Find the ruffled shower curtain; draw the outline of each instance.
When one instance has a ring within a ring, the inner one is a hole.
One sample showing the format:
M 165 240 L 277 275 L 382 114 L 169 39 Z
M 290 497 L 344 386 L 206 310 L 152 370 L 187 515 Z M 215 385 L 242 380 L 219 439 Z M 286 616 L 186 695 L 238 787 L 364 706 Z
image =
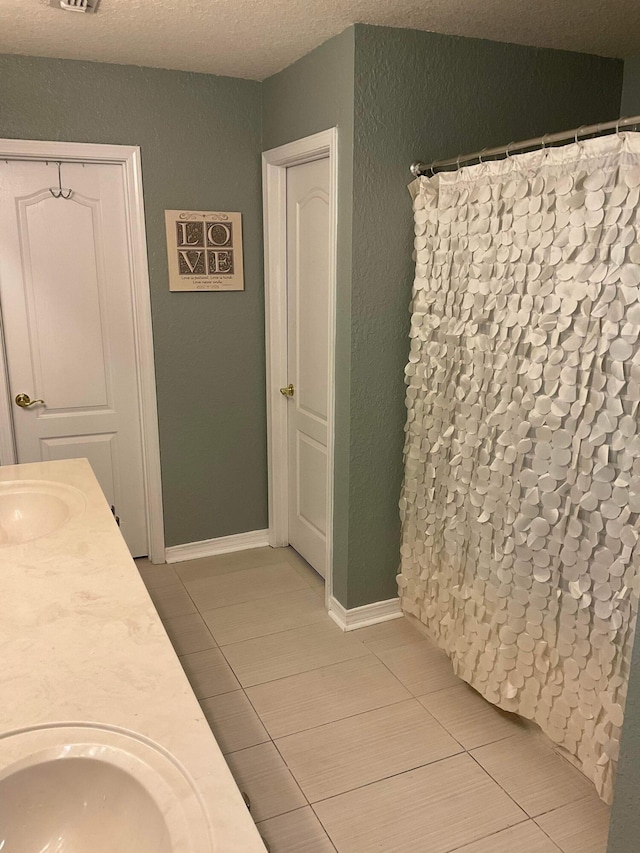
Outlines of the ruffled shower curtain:
M 419 179 L 414 205 L 416 261 L 406 399 L 405 477 L 400 505 L 403 524 L 399 588 L 403 609 L 421 620 L 452 660 L 456 673 L 496 705 L 535 721 L 594 782 L 603 800 L 611 801 L 639 592 L 640 430 L 638 411 L 640 400 L 640 134 L 626 133 L 526 154 Z

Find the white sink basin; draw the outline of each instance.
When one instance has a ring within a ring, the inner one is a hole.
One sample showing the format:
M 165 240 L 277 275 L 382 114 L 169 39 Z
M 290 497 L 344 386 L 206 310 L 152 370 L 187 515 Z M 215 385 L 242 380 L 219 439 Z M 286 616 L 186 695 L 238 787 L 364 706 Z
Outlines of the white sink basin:
M 73 487 L 49 481 L 38 480 L 0 482 L 0 546 L 20 544 L 45 536 L 64 526 L 71 518 L 81 513 L 85 507 L 85 499 L 81 492 Z
M 171 853 L 171 844 L 164 819 L 157 805 L 141 784 L 120 768 L 95 758 L 61 758 L 39 762 L 15 771 L 0 782 L 0 836 L 4 842 L 3 851 L 61 851 L 75 853 L 130 850 L 139 853 Z
M 74 724 L 21 731 L 0 739 L 0 852 L 5 853 L 151 853 L 212 853 L 210 825 L 192 781 L 178 763 L 168 754 L 148 740 L 122 730 Z

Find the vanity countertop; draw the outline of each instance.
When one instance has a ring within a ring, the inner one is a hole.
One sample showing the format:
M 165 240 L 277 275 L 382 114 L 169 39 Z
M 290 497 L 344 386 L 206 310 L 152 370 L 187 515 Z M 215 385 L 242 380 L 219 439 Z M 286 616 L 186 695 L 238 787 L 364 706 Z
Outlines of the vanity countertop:
M 8 481 L 45 480 L 77 488 L 85 496 L 86 508 L 55 531 L 22 544 L 0 546 L 0 659 L 2 663 L 2 700 L 0 704 L 0 736 L 12 730 L 55 723 L 90 723 L 127 729 L 154 741 L 172 754 L 196 784 L 209 815 L 216 853 L 264 853 L 264 846 L 161 623 L 88 462 L 82 459 L 0 467 L 0 485 Z

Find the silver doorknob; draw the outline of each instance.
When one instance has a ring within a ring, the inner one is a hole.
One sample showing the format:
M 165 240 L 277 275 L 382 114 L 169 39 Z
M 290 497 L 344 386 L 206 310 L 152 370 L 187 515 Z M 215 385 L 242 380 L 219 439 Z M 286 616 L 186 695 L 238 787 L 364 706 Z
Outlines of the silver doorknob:
M 22 408 L 27 408 L 34 405 L 38 404 L 45 405 L 44 400 L 39 399 L 32 401 L 28 395 L 24 393 L 20 393 L 15 397 L 15 401 L 16 405 Z

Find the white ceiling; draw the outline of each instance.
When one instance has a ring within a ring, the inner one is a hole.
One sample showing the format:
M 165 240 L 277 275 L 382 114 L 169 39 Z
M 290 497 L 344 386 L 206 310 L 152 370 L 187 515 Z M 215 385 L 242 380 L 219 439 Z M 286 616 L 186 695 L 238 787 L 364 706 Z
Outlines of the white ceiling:
M 621 57 L 640 53 L 640 3 L 636 0 L 443 0 L 102 0 L 96 15 L 58 11 L 50 7 L 49 0 L 0 0 L 0 53 L 8 53 L 89 60 L 196 71 L 261 80 L 283 68 L 355 22 L 417 29 Z

